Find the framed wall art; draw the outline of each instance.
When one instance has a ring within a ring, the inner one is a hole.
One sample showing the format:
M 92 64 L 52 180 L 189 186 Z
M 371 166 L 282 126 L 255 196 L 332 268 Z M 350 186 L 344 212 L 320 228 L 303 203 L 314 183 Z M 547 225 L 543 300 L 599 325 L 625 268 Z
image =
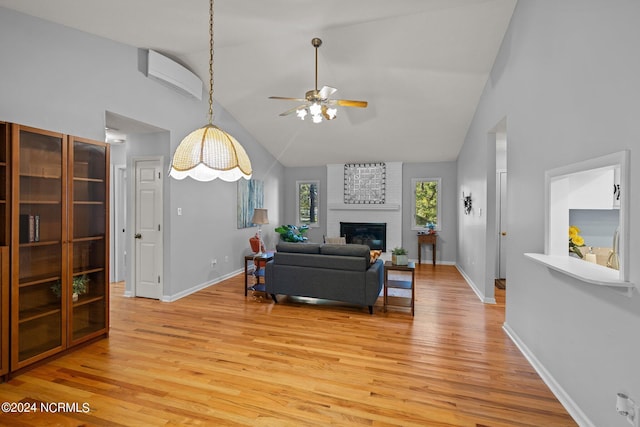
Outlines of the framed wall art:
M 355 163 L 344 165 L 344 204 L 385 204 L 386 169 L 386 163 Z

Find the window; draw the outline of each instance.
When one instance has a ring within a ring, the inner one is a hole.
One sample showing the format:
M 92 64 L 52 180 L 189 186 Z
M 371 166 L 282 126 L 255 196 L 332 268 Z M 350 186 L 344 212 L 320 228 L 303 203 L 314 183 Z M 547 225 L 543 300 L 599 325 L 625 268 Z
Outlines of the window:
M 297 220 L 299 224 L 307 224 L 316 228 L 319 224 L 319 181 L 297 181 Z
M 441 186 L 441 178 L 413 178 L 412 183 L 413 196 L 412 205 L 412 229 L 417 230 L 423 230 L 429 222 L 435 224 L 435 230 L 441 230 L 441 211 L 439 201 L 439 197 Z

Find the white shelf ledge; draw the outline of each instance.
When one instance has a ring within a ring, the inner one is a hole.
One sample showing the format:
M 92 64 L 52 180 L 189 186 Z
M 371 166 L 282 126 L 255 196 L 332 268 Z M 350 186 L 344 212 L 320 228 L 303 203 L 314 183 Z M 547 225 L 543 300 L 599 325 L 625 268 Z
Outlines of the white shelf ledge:
M 400 204 L 396 203 L 392 204 L 347 204 L 331 203 L 327 206 L 329 210 L 384 210 L 395 211 L 400 210 Z
M 635 287 L 633 283 L 621 280 L 619 271 L 617 270 L 605 267 L 568 256 L 553 256 L 536 253 L 524 253 L 525 256 L 549 268 L 587 283 L 596 285 L 612 287 L 620 291 L 626 292 L 630 298 Z

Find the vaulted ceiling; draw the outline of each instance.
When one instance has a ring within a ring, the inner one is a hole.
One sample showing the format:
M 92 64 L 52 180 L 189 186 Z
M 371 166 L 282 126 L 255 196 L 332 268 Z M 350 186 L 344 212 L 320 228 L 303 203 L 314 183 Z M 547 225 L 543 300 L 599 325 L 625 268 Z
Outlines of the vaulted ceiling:
M 456 160 L 513 12 L 517 0 L 216 0 L 214 14 L 214 98 L 270 152 L 286 166 L 314 166 L 332 163 L 382 161 L 431 162 Z M 208 0 L 0 0 L 2 6 L 137 47 L 153 49 L 175 59 L 196 73 L 208 85 Z M 314 88 L 314 49 L 310 42 L 314 36 L 323 40 L 318 57 L 318 86 L 328 85 L 339 89 L 332 97 L 369 101 L 367 109 L 339 107 L 337 119 L 317 124 L 291 116 L 281 118 L 278 114 L 298 104 L 294 102 L 267 99 L 272 95 L 303 98 L 306 91 Z

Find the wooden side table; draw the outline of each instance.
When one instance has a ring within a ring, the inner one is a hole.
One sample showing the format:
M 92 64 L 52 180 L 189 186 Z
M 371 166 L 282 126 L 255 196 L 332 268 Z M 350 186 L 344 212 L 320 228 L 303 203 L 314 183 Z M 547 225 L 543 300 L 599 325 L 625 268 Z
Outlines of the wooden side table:
M 250 289 L 265 292 L 265 284 L 260 282 L 260 277 L 264 277 L 264 270 L 267 262 L 273 259 L 273 252 L 266 252 L 259 256 L 255 254 L 245 256 L 244 274 L 245 276 L 244 293 L 247 297 L 249 287 Z M 249 285 L 249 261 L 253 262 L 254 269 L 253 273 L 256 279 L 256 283 L 250 286 Z
M 437 234 L 418 234 L 418 264 L 422 263 L 421 262 L 421 249 L 423 244 L 431 244 L 432 246 L 433 265 L 436 266 L 436 250 Z
M 395 265 L 390 261 L 386 261 L 384 264 L 384 311 L 387 312 L 388 298 L 388 288 L 407 289 L 411 289 L 410 307 L 412 316 L 414 316 L 415 296 L 415 262 L 409 262 L 408 265 Z M 411 272 L 411 280 L 388 280 L 388 271 L 405 272 Z

